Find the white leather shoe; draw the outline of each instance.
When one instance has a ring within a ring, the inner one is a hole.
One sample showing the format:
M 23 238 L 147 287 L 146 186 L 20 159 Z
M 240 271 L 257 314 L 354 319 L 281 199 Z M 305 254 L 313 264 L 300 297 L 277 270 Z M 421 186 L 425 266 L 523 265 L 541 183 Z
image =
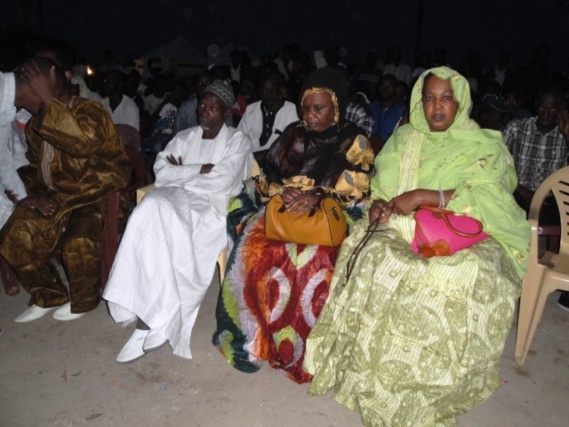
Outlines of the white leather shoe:
M 28 308 L 13 320 L 18 323 L 24 323 L 39 319 L 55 308 L 56 307 L 44 308 L 40 307 L 34 304 Z
M 151 329 L 144 342 L 143 347 L 144 352 L 149 352 L 157 349 L 168 342 L 168 338 L 162 334 L 154 332 Z
M 148 330 L 135 329 L 133 333 L 122 348 L 117 357 L 116 361 L 120 363 L 126 363 L 131 362 L 145 355 L 145 353 L 143 349 L 143 345 L 146 338 L 150 331 Z
M 70 321 L 75 320 L 83 316 L 86 313 L 72 313 L 71 311 L 71 307 L 70 302 L 67 303 L 61 306 L 54 312 L 53 317 L 55 319 L 61 321 Z

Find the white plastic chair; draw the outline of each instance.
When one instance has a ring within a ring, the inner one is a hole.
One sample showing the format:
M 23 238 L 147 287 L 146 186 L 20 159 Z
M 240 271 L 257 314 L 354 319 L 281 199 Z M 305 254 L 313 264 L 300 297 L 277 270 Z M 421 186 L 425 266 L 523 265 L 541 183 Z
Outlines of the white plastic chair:
M 532 229 L 532 237 L 528 262 L 528 270 L 523 279 L 522 292 L 520 301 L 515 355 L 517 363 L 523 366 L 537 327 L 541 319 L 545 303 L 549 294 L 557 290 L 569 290 L 569 165 L 555 172 L 544 181 L 536 191 L 532 200 L 528 218 Z M 559 211 L 561 222 L 560 244 L 558 253 L 547 251 L 540 257 L 538 251 L 539 215 L 543 202 L 550 192 L 554 195 Z

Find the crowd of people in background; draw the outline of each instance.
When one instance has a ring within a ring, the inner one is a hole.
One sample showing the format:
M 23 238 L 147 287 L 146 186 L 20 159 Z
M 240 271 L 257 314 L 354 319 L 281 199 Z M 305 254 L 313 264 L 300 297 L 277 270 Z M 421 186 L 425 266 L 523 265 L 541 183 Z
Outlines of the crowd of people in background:
M 330 49 L 322 52 L 326 66 L 339 70 L 349 82 L 352 103 L 360 105 L 368 116 L 363 128 L 385 141 L 389 135 L 384 131 L 403 117 L 410 90 L 419 75 L 426 69 L 436 66 L 450 66 L 466 77 L 470 85 L 474 104 L 473 118 L 485 126 L 502 130 L 510 120 L 530 117 L 535 111 L 534 101 L 541 87 L 556 85 L 566 92 L 569 85 L 569 76 L 549 65 L 549 48 L 543 45 L 536 48 L 525 64 L 514 64 L 506 51 L 495 58 L 483 58 L 477 52 L 469 51 L 465 58 L 450 62 L 444 49 L 421 52 L 413 65 L 405 63 L 400 47 L 388 47 L 384 56 L 370 49 L 360 63 L 344 63 L 338 49 Z M 261 79 L 269 74 L 278 74 L 280 78 L 278 91 L 280 99 L 296 103 L 301 82 L 306 75 L 318 66 L 319 59 L 297 46 L 284 46 L 272 54 L 263 54 L 254 61 L 248 52 L 235 49 L 231 53 L 229 64 L 206 67 L 195 75 L 179 77 L 152 65 L 143 76 L 132 64 L 115 62 L 111 52 L 107 51 L 104 62 L 89 75 L 84 75 L 85 89 L 89 96 L 97 99 L 106 97 L 120 85 L 120 91 L 134 101 L 138 107 L 140 116 L 139 132 L 142 140 L 158 133 L 172 135 L 183 126 L 195 124 L 192 108 L 184 108 L 184 119 L 175 117 L 184 102 L 189 107 L 208 82 L 218 79 L 231 81 L 236 97 L 231 125 L 238 126 L 248 104 L 261 100 Z M 175 122 L 187 121 L 174 126 Z
M 321 57 L 312 55 L 294 45 L 281 48 L 274 55 L 264 54 L 254 61 L 247 51 L 232 50 L 229 64 L 209 67 L 192 76 L 178 77 L 159 68 L 150 68 L 145 79 L 132 65 L 115 63 L 110 51 L 106 53 L 104 62 L 93 74 L 85 76 L 85 88 L 94 98 L 103 97 L 103 102 L 120 124 L 130 124 L 139 131 L 143 150 L 149 154 L 149 170 L 155 156 L 177 132 L 197 124 L 195 110 L 200 91 L 211 81 L 219 79 L 231 82 L 236 98 L 228 124 L 237 127 L 246 113 L 247 106 L 261 101 L 278 109 L 285 107 L 290 117 L 291 103 L 296 104 L 301 83 L 308 73 L 323 63 L 341 72 L 349 83 L 350 101 L 346 117 L 360 126 L 370 138 L 376 154 L 397 126 L 407 122 L 410 89 L 422 71 L 435 66 L 451 66 L 467 78 L 471 88 L 473 103 L 472 117 L 481 127 L 503 131 L 510 121 L 533 117 L 536 112 L 535 102 L 539 89 L 545 87 L 556 87 L 567 105 L 569 76 L 549 65 L 549 48 L 544 45 L 537 47 L 525 64 L 514 64 L 506 51 L 495 59 L 482 57 L 474 51 L 469 51 L 464 59 L 450 63 L 444 49 L 421 52 L 413 65 L 405 63 L 400 47 L 389 47 L 383 56 L 370 49 L 359 64 L 344 64 L 337 48 L 326 50 Z M 264 83 L 271 80 L 272 90 L 263 99 Z M 254 150 L 265 152 L 274 138 L 266 145 L 262 144 Z M 130 113 L 121 113 L 129 103 Z M 126 96 L 119 104 L 119 92 Z M 114 98 L 113 107 L 109 107 L 109 98 Z M 131 99 L 138 108 L 138 119 L 135 110 Z

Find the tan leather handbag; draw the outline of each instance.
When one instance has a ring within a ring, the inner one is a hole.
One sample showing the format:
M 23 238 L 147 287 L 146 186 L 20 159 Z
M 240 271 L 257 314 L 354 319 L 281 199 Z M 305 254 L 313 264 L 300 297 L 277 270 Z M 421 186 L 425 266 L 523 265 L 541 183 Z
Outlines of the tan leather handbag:
M 322 198 L 308 213 L 301 215 L 288 212 L 280 195 L 272 197 L 266 208 L 265 219 L 265 235 L 270 239 L 301 244 L 314 244 L 326 246 L 339 246 L 347 235 L 347 223 L 340 204 L 334 199 L 327 197 Z

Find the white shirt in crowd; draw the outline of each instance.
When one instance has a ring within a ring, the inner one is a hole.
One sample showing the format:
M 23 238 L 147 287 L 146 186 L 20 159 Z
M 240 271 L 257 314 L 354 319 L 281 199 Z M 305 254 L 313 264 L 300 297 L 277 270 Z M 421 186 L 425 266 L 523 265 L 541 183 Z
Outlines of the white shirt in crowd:
M 110 105 L 110 102 L 108 96 L 102 99 L 101 103 L 110 114 L 114 124 L 123 124 L 131 126 L 140 132 L 140 126 L 139 109 L 135 102 L 129 97 L 123 94 L 121 103 L 113 111 Z
M 263 130 L 263 117 L 260 100 L 247 106 L 242 118 L 237 128 L 242 131 L 252 143 L 252 148 L 253 152 L 267 150 L 280 135 L 289 124 L 299 120 L 296 107 L 292 102 L 285 101 L 282 107 L 276 114 L 271 136 L 268 141 L 264 146 L 260 147 L 259 139 Z

